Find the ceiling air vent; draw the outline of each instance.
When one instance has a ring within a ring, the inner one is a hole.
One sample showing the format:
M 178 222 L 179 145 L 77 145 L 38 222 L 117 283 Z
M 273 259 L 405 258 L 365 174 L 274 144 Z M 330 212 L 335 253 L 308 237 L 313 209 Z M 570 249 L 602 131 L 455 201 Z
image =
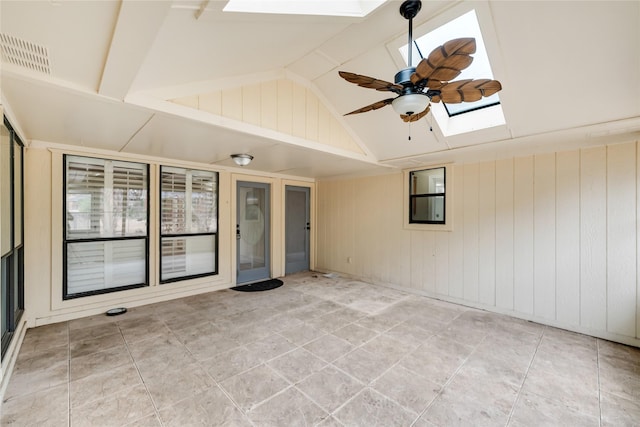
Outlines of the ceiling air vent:
M 17 37 L 11 36 L 4 33 L 0 33 L 0 46 L 2 50 L 3 61 L 35 71 L 50 74 L 49 59 L 48 51 L 46 47 L 30 42 L 24 40 Z

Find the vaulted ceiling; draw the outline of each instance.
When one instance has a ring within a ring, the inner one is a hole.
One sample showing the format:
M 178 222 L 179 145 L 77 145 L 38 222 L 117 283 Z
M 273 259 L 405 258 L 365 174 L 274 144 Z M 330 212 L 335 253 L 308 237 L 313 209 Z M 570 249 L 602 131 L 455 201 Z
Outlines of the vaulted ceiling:
M 0 2 L 0 33 L 3 49 L 15 45 L 32 52 L 32 61 L 20 61 L 3 54 L 0 89 L 6 111 L 14 118 L 25 140 L 82 146 L 232 167 L 231 153 L 248 152 L 256 157 L 249 169 L 321 179 L 334 176 L 375 173 L 436 162 L 481 160 L 640 138 L 640 2 L 630 1 L 425 1 L 414 23 L 414 36 L 419 36 L 472 9 L 476 11 L 495 78 L 502 82 L 501 101 L 506 125 L 446 137 L 430 115 L 410 126 L 400 120 L 391 107 L 346 117 L 342 114 L 389 96 L 350 84 L 337 76 L 340 69 L 392 81 L 395 73 L 404 66 L 397 49 L 407 41 L 407 21 L 398 14 L 400 1 L 387 1 L 364 18 L 234 13 L 222 11 L 227 1 L 208 0 L 140 1 L 4 1 Z M 205 99 L 214 107 L 204 109 Z

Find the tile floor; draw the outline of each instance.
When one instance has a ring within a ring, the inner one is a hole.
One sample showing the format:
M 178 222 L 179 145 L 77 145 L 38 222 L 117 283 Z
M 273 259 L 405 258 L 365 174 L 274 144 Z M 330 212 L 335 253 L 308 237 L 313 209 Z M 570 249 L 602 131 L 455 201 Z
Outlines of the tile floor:
M 1 425 L 38 426 L 417 426 L 619 426 L 640 424 L 640 349 L 355 281 L 307 273 L 286 277 L 284 286 L 272 291 L 248 293 L 226 290 L 133 309 L 119 317 L 98 316 L 31 329 L 27 333 L 2 406 Z

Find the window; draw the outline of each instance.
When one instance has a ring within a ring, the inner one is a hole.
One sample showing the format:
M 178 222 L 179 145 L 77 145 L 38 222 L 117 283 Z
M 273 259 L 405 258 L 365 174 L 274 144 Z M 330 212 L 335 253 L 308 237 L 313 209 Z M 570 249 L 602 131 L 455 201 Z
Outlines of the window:
M 453 208 L 452 204 L 454 187 L 452 165 L 435 165 L 427 168 L 405 170 L 403 174 L 404 202 L 404 228 L 412 230 L 447 231 L 453 231 Z
M 10 344 L 24 308 L 24 258 L 23 235 L 23 144 L 5 118 L 0 130 L 0 261 L 0 298 L 1 352 L 3 357 Z
M 413 171 L 409 172 L 410 186 L 410 212 L 409 223 L 440 224 L 445 224 L 445 167 Z
M 180 280 L 217 274 L 217 194 L 218 174 L 214 172 L 162 166 L 161 171 L 161 273 L 160 282 L 165 283 Z
M 148 165 L 136 163 L 65 155 L 65 202 L 63 255 L 64 259 L 63 298 L 67 299 L 145 286 L 148 282 Z

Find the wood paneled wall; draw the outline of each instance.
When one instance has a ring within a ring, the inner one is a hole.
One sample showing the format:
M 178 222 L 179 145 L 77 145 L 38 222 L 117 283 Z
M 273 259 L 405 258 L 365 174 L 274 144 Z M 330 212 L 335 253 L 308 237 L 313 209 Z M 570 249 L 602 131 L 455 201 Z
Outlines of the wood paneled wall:
M 397 174 L 337 181 L 321 181 L 318 186 L 318 237 L 317 266 L 319 270 L 340 272 L 379 283 L 413 289 L 429 295 L 640 346 L 640 288 L 638 284 L 639 253 L 640 151 L 636 142 L 473 164 L 454 165 L 452 169 L 455 187 L 447 196 L 453 198 L 454 230 L 450 232 L 404 230 L 403 224 L 402 174 Z
M 363 150 L 344 127 L 312 90 L 287 79 L 281 79 L 210 92 L 204 94 L 174 99 L 170 101 L 178 104 L 278 132 L 361 154 Z

